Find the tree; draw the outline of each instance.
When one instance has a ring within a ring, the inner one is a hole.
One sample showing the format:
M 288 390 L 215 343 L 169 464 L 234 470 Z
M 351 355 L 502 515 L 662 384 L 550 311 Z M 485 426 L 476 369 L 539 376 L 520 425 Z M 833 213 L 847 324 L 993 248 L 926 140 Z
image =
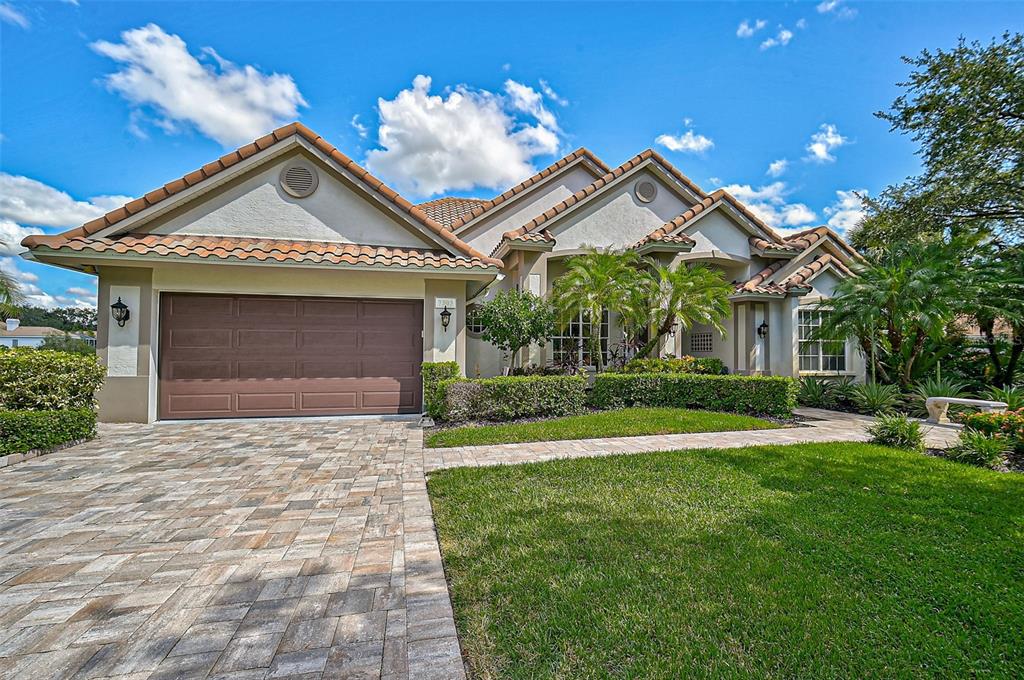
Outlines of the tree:
M 678 327 L 687 330 L 697 323 L 706 324 L 724 333 L 721 320 L 729 314 L 730 308 L 729 296 L 732 292 L 732 287 L 725 279 L 722 273 L 703 264 L 688 266 L 682 262 L 674 269 L 649 260 L 650 267 L 644 271 L 640 288 L 648 294 L 645 307 L 648 341 L 637 352 L 637 357 L 646 357 L 657 347 L 661 338 Z
M 875 114 L 890 123 L 893 131 L 908 135 L 919 144 L 924 172 L 919 176 L 885 190 L 867 221 L 853 236 L 856 247 L 885 244 L 887 238 L 919 234 L 942 234 L 953 236 L 982 232 L 995 234 L 1002 242 L 1020 242 L 1024 234 L 1024 35 L 1006 33 L 1000 42 L 982 43 L 960 40 L 954 50 L 923 51 L 919 56 L 902 58 L 914 68 L 907 81 L 898 84 L 907 90 L 895 100 L 888 111 Z
M 17 306 L 21 301 L 22 297 L 19 285 L 12 274 L 0 268 L 0 315 L 6 318 L 15 316 Z M 0 246 L 6 247 L 6 243 L 0 240 Z
M 637 284 L 640 259 L 633 250 L 618 254 L 610 249 L 602 250 L 592 248 L 585 254 L 572 257 L 567 261 L 565 273 L 556 280 L 553 286 L 553 300 L 563 321 L 567 321 L 582 313 L 591 320 L 590 353 L 599 372 L 604 369 L 604 357 L 601 349 L 598 329 L 604 311 L 617 312 L 628 311 L 629 303 L 636 298 L 630 294 Z
M 507 290 L 499 293 L 491 300 L 481 305 L 477 312 L 477 318 L 484 330 L 481 335 L 483 339 L 510 354 L 509 371 L 515 364 L 516 358 L 521 349 L 535 343 L 543 346 L 555 331 L 555 312 L 550 302 L 527 291 Z
M 65 333 L 64 335 L 52 335 L 45 337 L 39 348 L 46 350 L 51 350 L 84 355 L 94 355 L 96 351 L 95 347 L 92 343 Z
M 61 308 L 47 309 L 35 306 L 23 306 L 17 308 L 12 315 L 17 317 L 22 321 L 22 325 L 31 326 L 45 326 L 71 332 L 90 331 L 95 331 L 97 326 L 97 311 L 93 308 Z
M 982 246 L 982 252 L 971 259 L 972 271 L 968 283 L 959 297 L 964 308 L 963 315 L 973 317 L 978 325 L 993 369 L 992 378 L 995 384 L 1001 386 L 1012 385 L 1021 358 L 1024 353 L 1024 246 L 1001 248 L 988 243 Z M 1001 321 L 1012 330 L 1008 350 L 1003 354 L 1000 350 L 1003 343 L 996 335 L 996 326 Z

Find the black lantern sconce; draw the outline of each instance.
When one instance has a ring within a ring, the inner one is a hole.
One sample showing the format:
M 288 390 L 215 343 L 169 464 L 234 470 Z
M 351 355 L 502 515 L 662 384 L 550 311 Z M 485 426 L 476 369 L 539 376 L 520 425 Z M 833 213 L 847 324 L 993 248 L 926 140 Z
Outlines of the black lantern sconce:
M 442 328 L 445 332 L 448 329 L 450 322 L 452 314 L 448 309 L 446 305 L 440 313 L 440 317 Z
M 757 333 L 758 337 L 763 339 L 767 336 L 769 327 L 766 321 L 762 321 L 762 323 L 757 327 Z
M 130 318 L 130 311 L 127 305 L 126 305 L 119 296 L 117 301 L 111 305 L 111 311 L 112 317 L 117 323 L 119 327 L 124 327 L 126 323 Z

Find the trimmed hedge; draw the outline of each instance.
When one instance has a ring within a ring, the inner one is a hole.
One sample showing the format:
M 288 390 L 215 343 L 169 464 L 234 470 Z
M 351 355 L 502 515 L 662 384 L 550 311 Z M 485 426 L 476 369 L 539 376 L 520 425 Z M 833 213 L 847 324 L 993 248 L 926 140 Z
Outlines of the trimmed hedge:
M 603 409 L 631 406 L 663 406 L 766 415 L 784 418 L 791 416 L 796 404 L 797 382 L 791 378 L 770 376 L 704 375 L 669 373 L 621 374 L 605 373 L 596 376 L 590 400 L 592 406 Z
M 58 410 L 32 411 L 0 411 L 0 455 L 16 454 L 37 449 L 43 450 L 52 449 L 69 442 L 90 438 L 96 435 L 96 412 L 90 407 L 81 407 Z
M 423 384 L 423 407 L 425 412 L 433 418 L 439 418 L 443 414 L 444 402 L 444 391 L 441 387 L 441 382 L 459 378 L 461 371 L 457 362 L 450 361 L 448 362 L 422 362 L 421 367 L 421 373 Z
M 102 384 L 107 370 L 97 362 L 97 357 L 49 350 L 26 349 L 0 352 L 0 410 L 53 410 L 91 408 L 94 404 L 93 394 Z
M 584 412 L 586 405 L 586 379 L 581 376 L 503 376 L 483 379 L 443 381 L 438 388 L 444 393 L 443 406 L 435 417 L 446 422 L 458 422 L 470 420 L 505 421 L 530 417 L 554 417 L 574 415 Z
M 715 357 L 695 357 L 688 355 L 676 358 L 651 358 L 633 359 L 627 362 L 623 368 L 622 372 L 630 374 L 645 373 L 677 373 L 696 374 L 719 375 L 727 373 L 727 369 L 723 361 Z

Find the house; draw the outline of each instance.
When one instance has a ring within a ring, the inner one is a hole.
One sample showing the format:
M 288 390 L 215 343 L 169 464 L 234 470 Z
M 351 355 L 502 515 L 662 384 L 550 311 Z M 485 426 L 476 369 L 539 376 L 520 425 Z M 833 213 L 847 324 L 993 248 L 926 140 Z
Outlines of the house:
M 470 375 L 494 375 L 502 364 L 498 351 L 481 340 L 472 320 L 473 307 L 500 289 L 516 286 L 543 295 L 571 257 L 591 246 L 633 249 L 664 261 L 705 262 L 721 269 L 736 284 L 726 334 L 695 327 L 668 339 L 661 352 L 720 357 L 733 372 L 751 374 L 861 374 L 862 360 L 849 344 L 836 346 L 805 340 L 820 318 L 814 305 L 848 275 L 856 253 L 825 226 L 784 239 L 723 190 L 707 193 L 650 149 L 612 169 L 587 150 L 580 149 L 492 199 L 443 198 L 414 206 L 306 126 L 296 123 L 283 127 L 76 229 L 57 235 L 33 235 L 22 241 L 31 259 L 99 276 L 98 354 L 109 370 L 106 386 L 99 394 L 101 419 L 111 421 L 248 416 L 414 413 L 422 409 L 419 362 L 454 360 Z M 581 317 L 546 347 L 530 349 L 526 359 L 546 363 L 578 349 L 591 321 Z M 618 338 L 615 318 L 600 319 L 601 338 L 610 345 Z
M 43 326 L 21 326 L 17 319 L 8 319 L 4 327 L 0 329 L 0 346 L 16 348 L 21 347 L 38 347 L 42 345 L 47 337 L 53 336 L 62 337 L 66 335 L 74 339 L 81 340 L 95 345 L 95 339 L 87 335 L 74 333 L 68 333 L 59 329 Z

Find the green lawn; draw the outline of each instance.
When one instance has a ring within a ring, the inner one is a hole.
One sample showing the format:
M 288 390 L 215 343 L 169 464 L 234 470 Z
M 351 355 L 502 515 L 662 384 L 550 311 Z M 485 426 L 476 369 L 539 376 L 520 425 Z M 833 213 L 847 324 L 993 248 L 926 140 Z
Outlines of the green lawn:
M 674 408 L 627 408 L 590 413 L 584 415 L 528 422 L 482 426 L 469 426 L 438 430 L 426 438 L 426 446 L 431 448 L 523 442 L 684 433 L 750 430 L 779 428 L 779 424 L 751 416 Z
M 1024 475 L 998 473 L 925 456 L 870 445 L 849 443 L 670 452 L 497 467 L 452 469 L 432 475 L 429 486 L 463 649 L 477 678 L 606 678 L 770 677 L 775 678 L 1024 677 Z

